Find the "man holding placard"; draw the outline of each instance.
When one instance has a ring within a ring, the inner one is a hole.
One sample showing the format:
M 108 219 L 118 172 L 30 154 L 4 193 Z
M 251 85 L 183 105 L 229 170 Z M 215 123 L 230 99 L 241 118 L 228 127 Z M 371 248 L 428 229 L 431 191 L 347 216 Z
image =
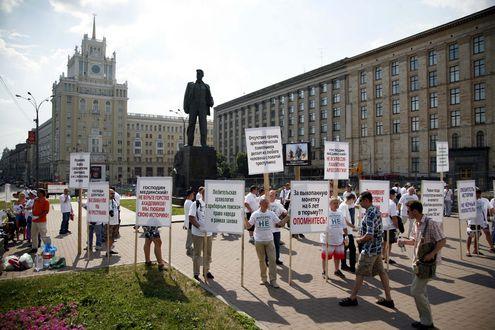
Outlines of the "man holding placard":
M 495 214 L 495 209 L 491 207 L 489 201 L 481 196 L 481 190 L 478 188 L 476 188 L 476 217 L 468 220 L 468 227 L 467 231 L 468 235 L 467 240 L 467 251 L 466 256 L 471 257 L 470 249 L 473 235 L 475 238 L 474 254 L 483 255 L 479 251 L 478 247 L 479 243 L 479 239 L 481 235 L 481 231 L 485 234 L 489 247 L 489 252 L 495 253 L 495 249 L 493 246 L 493 242 L 489 231 L 488 218 L 488 214 L 492 215 Z
M 108 249 L 107 254 L 113 255 L 118 254 L 118 252 L 113 250 L 113 244 L 117 238 L 118 234 L 119 218 L 119 212 L 117 203 L 115 200 L 115 191 L 110 188 L 109 195 L 109 213 L 108 232 L 108 236 L 109 242 L 107 243 Z

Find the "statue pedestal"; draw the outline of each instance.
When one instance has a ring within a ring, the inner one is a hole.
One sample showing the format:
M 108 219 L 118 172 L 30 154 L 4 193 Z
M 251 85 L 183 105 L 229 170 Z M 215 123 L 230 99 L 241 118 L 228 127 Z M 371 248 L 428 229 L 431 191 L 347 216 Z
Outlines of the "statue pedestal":
M 181 148 L 176 154 L 174 160 L 174 177 L 173 196 L 183 196 L 189 187 L 192 187 L 196 192 L 199 187 L 204 185 L 204 179 L 217 179 L 216 156 L 216 150 L 212 147 L 186 146 Z

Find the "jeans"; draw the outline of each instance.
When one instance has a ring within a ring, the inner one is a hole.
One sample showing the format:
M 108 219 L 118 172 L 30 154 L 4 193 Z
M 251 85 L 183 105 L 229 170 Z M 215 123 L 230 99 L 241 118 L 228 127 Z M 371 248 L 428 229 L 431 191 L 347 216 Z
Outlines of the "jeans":
M 345 251 L 346 253 L 348 249 L 349 251 L 349 267 L 353 270 L 355 269 L 356 259 L 356 248 L 353 236 L 354 235 L 350 234 L 348 236 L 349 242 L 349 244 L 346 248 L 345 246 Z M 346 259 L 345 257 L 342 261 L 342 266 L 347 266 Z
M 89 248 L 92 248 L 93 244 L 93 234 L 97 235 L 96 236 L 96 244 L 97 248 L 102 246 L 103 226 L 102 224 L 93 223 L 89 223 L 89 231 L 88 244 Z
M 29 216 L 27 218 L 27 225 L 26 234 L 26 238 L 29 242 L 31 239 L 31 232 L 32 218 L 33 217 Z
M 444 214 L 445 216 L 450 217 L 452 212 L 452 201 L 448 200 L 444 200 L 444 209 L 445 207 Z
M 68 232 L 69 226 L 70 212 L 65 212 L 63 213 L 62 214 L 62 221 L 60 229 L 59 234 L 65 234 Z
M 276 261 L 279 261 L 280 259 L 280 246 L 281 236 L 281 232 L 274 232 L 273 234 L 275 250 Z M 265 261 L 267 262 L 269 261 L 268 256 L 265 256 Z
M 411 294 L 414 298 L 419 315 L 421 324 L 429 326 L 433 324 L 433 322 L 430 305 L 426 293 L 426 289 L 429 279 L 422 279 L 413 274 L 413 281 L 411 287 Z

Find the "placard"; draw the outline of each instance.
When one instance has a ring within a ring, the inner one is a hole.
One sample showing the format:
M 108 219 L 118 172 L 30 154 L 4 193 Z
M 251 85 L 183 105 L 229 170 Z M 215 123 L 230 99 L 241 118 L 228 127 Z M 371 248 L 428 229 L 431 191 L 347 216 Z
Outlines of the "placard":
M 381 213 L 382 218 L 389 218 L 389 210 L 390 188 L 390 181 L 374 180 L 362 180 L 359 182 L 360 192 L 369 191 L 372 195 L 373 200 L 373 204 Z
M 311 165 L 311 145 L 307 142 L 300 142 L 296 143 L 287 143 L 283 145 L 284 155 L 284 166 L 307 166 Z
M 423 207 L 423 213 L 429 217 L 433 220 L 439 222 L 443 222 L 444 200 L 444 183 L 440 181 L 429 181 L 423 180 L 421 183 L 421 200 Z
M 290 217 L 291 225 L 290 229 L 292 234 L 325 232 L 327 227 L 329 206 L 329 198 L 330 196 L 329 185 L 327 181 L 291 181 L 291 190 Z
M 88 186 L 87 199 L 87 222 L 108 223 L 109 219 L 109 182 L 90 182 Z
M 172 177 L 137 177 L 136 197 L 136 225 L 143 226 L 170 227 L 172 218 Z
M 248 128 L 245 129 L 246 146 L 248 162 L 249 175 L 268 173 L 282 172 L 284 170 L 280 126 L 272 127 Z
M 348 142 L 325 141 L 324 177 L 325 180 L 345 180 L 349 179 L 349 146 Z
M 476 208 L 476 191 L 475 180 L 461 180 L 457 182 L 458 209 L 459 219 L 462 220 L 466 220 L 476 218 L 477 209 Z
M 86 189 L 88 188 L 90 172 L 90 153 L 70 153 L 70 168 L 69 187 L 79 189 Z
M 436 145 L 436 159 L 437 173 L 444 172 L 448 172 L 449 170 L 449 151 L 448 142 L 438 142 L 437 140 Z
M 205 180 L 205 200 L 206 206 L 205 219 L 207 232 L 224 233 L 229 233 L 242 234 L 244 227 L 244 197 L 245 183 L 241 180 Z

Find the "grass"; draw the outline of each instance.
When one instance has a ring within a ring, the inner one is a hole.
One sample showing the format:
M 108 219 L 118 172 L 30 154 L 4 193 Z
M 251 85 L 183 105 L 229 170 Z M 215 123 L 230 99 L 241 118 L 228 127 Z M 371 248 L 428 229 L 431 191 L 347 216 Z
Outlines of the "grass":
M 126 208 L 130 210 L 135 212 L 136 208 L 136 199 L 121 199 L 120 204 L 121 206 Z M 184 211 L 182 207 L 177 207 L 173 206 L 172 209 L 172 215 L 184 215 Z
M 230 329 L 257 329 L 253 319 L 238 312 L 226 305 L 204 290 L 197 284 L 176 271 L 171 275 L 167 272 L 160 272 L 155 269 L 149 270 L 140 264 L 135 274 L 132 266 L 123 266 L 94 270 L 0 281 L 1 313 L 20 308 L 43 305 L 51 306 L 62 303 L 77 302 L 78 315 L 74 323 L 82 325 L 89 329 L 127 329 L 131 328 L 148 329 L 193 329 L 197 328 Z

